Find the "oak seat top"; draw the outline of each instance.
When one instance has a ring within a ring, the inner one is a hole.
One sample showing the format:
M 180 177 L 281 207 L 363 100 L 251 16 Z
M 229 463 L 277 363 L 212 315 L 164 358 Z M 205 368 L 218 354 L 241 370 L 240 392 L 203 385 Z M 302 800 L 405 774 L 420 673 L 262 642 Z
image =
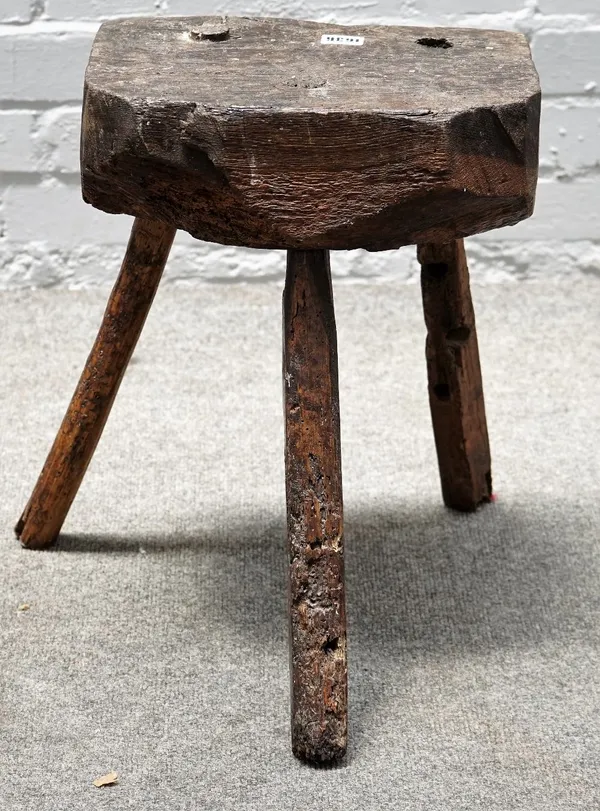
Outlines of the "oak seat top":
M 294 20 L 233 18 L 205 17 L 125 19 L 104 23 L 96 39 L 87 72 L 87 83 L 126 98 L 145 97 L 149 102 L 165 99 L 223 108 L 273 108 L 284 110 L 386 111 L 411 115 L 458 112 L 479 107 L 520 103 L 527 88 L 532 95 L 539 89 L 525 36 L 514 32 L 470 29 L 432 29 L 373 25 L 352 27 Z M 361 45 L 321 44 L 322 35 L 333 37 L 339 34 L 365 40 Z M 202 39 L 203 20 L 209 35 Z
M 382 26 L 344 26 L 285 19 L 183 17 L 127 19 L 103 23 L 96 37 L 86 75 L 82 147 L 83 198 L 104 210 L 165 219 L 205 240 L 260 247 L 385 249 L 422 240 L 441 241 L 516 222 L 532 213 L 537 173 L 540 86 L 525 37 L 513 32 Z

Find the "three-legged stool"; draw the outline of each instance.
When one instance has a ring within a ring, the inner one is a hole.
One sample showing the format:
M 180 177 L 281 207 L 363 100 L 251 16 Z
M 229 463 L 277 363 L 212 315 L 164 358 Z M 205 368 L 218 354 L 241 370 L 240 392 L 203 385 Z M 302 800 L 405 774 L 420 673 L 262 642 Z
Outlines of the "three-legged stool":
M 59 432 L 16 531 L 24 547 L 41 548 L 56 539 L 87 468 L 150 307 L 177 227 L 202 240 L 240 246 L 288 250 L 284 301 L 284 374 L 292 680 L 292 742 L 295 755 L 313 761 L 330 761 L 344 755 L 347 738 L 347 681 L 342 499 L 336 336 L 328 251 L 362 248 L 377 252 L 417 243 L 425 310 L 430 403 L 445 504 L 460 510 L 473 510 L 491 498 L 490 460 L 477 341 L 462 237 L 519 221 L 532 213 L 536 186 L 540 91 L 525 37 L 509 32 L 364 26 L 344 32 L 339 26 L 279 19 L 157 18 L 105 22 L 96 37 L 86 76 L 82 131 L 82 179 L 84 200 L 105 211 L 135 215 L 131 238 L 97 338 Z

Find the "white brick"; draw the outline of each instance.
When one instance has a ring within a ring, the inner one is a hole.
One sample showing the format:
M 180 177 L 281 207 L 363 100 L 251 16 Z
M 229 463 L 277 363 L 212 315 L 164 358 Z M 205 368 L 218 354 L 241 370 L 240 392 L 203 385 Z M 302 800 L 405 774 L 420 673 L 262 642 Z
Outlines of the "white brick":
M 172 15 L 209 15 L 214 14 L 283 16 L 299 18 L 335 20 L 341 24 L 355 20 L 362 20 L 374 22 L 383 20 L 391 24 L 403 24 L 418 23 L 417 13 L 432 18 L 450 14 L 458 16 L 470 13 L 484 14 L 521 11 L 524 7 L 526 0 L 445 0 L 418 0 L 408 3 L 402 3 L 397 0 L 371 0 L 340 3 L 335 0 L 281 0 L 277 2 L 267 2 L 263 0 L 164 0 L 165 13 Z
M 47 0 L 45 8 L 45 14 L 49 19 L 60 20 L 100 20 L 115 17 L 122 17 L 138 15 L 145 15 L 149 16 L 155 14 L 160 6 L 160 2 L 153 0 L 84 0 Z
M 542 113 L 542 122 L 540 148 L 540 164 L 545 167 L 555 167 L 570 174 L 583 168 L 600 165 L 600 104 L 594 106 L 590 105 L 566 106 L 544 105 Z
M 12 242 L 46 242 L 53 246 L 74 247 L 81 243 L 110 244 L 117 243 L 126 246 L 131 224 L 131 217 L 105 214 L 84 203 L 78 185 L 66 185 L 52 179 L 39 185 L 12 185 L 5 190 L 3 205 L 3 217 L 5 224 L 5 237 Z
M 335 5 L 335 0 L 295 0 L 287 0 L 274 4 L 259 0 L 88 0 L 85 4 L 78 0 L 46 0 L 46 15 L 51 20 L 102 20 L 111 18 L 142 15 L 197 16 L 225 14 L 231 15 L 281 16 L 313 18 L 330 16 L 331 7 Z M 383 13 L 392 14 L 393 0 L 382 0 L 378 3 L 369 3 L 363 16 L 374 20 Z M 350 6 L 343 9 L 337 9 L 334 16 L 343 24 L 345 18 L 354 17 Z M 363 6 L 357 2 L 357 10 L 363 10 Z
M 48 111 L 41 115 L 38 121 L 34 137 L 34 147 L 39 171 L 78 172 L 80 167 L 79 160 L 79 151 L 81 116 L 81 106 L 56 108 Z
M 512 227 L 497 229 L 480 236 L 479 239 L 495 241 L 512 240 L 538 240 L 542 241 L 573 240 L 598 240 L 600 233 L 600 182 L 590 180 L 574 182 L 543 181 L 539 182 L 535 212 L 531 218 Z
M 231 16 L 261 16 L 284 17 L 334 21 L 344 24 L 360 19 L 375 22 L 382 19 L 394 18 L 398 21 L 400 12 L 396 0 L 367 0 L 341 4 L 336 0 L 280 0 L 274 3 L 267 0 L 166 0 L 163 13 L 170 15 L 195 16 L 227 14 Z
M 22 172 L 31 171 L 35 164 L 31 134 L 35 120 L 34 113 L 28 110 L 22 111 L 0 111 L 0 171 L 7 172 Z
M 227 14 L 233 16 L 257 16 L 261 15 L 277 17 L 285 16 L 296 17 L 310 16 L 311 11 L 307 7 L 313 5 L 310 0 L 306 3 L 282 2 L 272 4 L 271 9 L 267 10 L 262 0 L 249 0 L 245 2 L 222 0 L 168 0 L 165 13 L 169 15 L 196 16 Z M 322 5 L 320 2 L 315 5 Z
M 543 91 L 552 94 L 579 94 L 587 92 L 600 92 L 600 29 L 591 29 L 586 31 L 568 32 L 551 31 L 538 33 L 533 40 L 532 50 L 535 63 L 539 72 Z
M 0 23 L 11 22 L 28 22 L 31 17 L 31 4 L 30 0 L 1 0 L 0 7 Z
M 470 13 L 483 14 L 498 13 L 523 10 L 525 4 L 525 0 L 464 0 L 464 2 L 459 2 L 459 0 L 418 0 L 415 4 L 415 9 L 429 15 L 440 14 L 453 14 L 462 15 Z
M 32 35 L 17 31 L 14 35 L 5 35 L 0 37 L 0 99 L 9 100 L 32 101 L 44 100 L 55 101 L 69 101 L 81 98 L 85 71 L 93 39 L 93 33 L 62 34 L 51 34 L 37 33 Z
M 568 4 L 563 0 L 538 0 L 538 5 L 539 11 L 543 14 L 581 14 L 597 12 L 600 10 L 598 0 L 569 0 Z

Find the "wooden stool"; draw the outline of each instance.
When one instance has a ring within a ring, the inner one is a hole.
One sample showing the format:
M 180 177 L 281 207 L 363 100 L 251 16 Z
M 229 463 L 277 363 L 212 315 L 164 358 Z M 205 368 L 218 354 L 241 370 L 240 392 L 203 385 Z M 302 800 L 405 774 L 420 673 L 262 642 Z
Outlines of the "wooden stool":
M 477 341 L 462 237 L 520 221 L 532 213 L 537 177 L 540 91 L 525 37 L 498 31 L 360 26 L 352 28 L 281 19 L 161 18 L 105 22 L 96 37 L 86 76 L 82 132 L 83 199 L 104 211 L 136 216 L 126 255 L 94 346 L 50 454 L 15 532 L 25 547 L 40 548 L 56 540 L 97 443 L 153 299 L 177 228 L 203 240 L 232 245 L 288 250 L 284 297 L 284 376 L 292 679 L 292 743 L 296 756 L 321 763 L 342 757 L 347 742 L 347 680 L 342 501 L 336 336 L 328 250 L 364 248 L 374 252 L 417 243 L 425 311 L 430 403 L 445 504 L 460 510 L 473 510 L 492 496 L 490 460 Z

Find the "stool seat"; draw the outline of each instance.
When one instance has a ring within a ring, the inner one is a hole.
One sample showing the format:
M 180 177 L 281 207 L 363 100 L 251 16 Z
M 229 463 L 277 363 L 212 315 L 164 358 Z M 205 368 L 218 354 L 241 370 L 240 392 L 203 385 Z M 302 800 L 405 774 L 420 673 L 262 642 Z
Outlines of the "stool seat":
M 445 242 L 519 221 L 532 214 L 537 176 L 540 84 L 523 34 L 501 31 L 378 26 L 344 26 L 285 19 L 192 17 L 117 20 L 104 23 L 97 34 L 86 74 L 82 140 L 83 199 L 102 210 L 167 222 L 205 241 L 261 248 L 385 250 L 412 243 Z

